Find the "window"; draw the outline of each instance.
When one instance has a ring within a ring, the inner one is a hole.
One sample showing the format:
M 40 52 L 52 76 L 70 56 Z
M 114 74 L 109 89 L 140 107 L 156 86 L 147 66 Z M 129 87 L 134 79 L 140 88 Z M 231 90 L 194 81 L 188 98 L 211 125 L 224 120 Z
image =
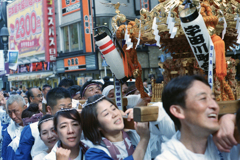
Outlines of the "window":
M 96 26 L 105 26 L 109 28 L 111 30 L 112 29 L 111 24 L 111 17 L 97 17 L 96 20 Z M 103 28 L 99 29 L 100 33 L 101 32 L 105 31 L 108 35 L 110 35 L 109 31 L 107 29 Z
M 69 26 L 70 27 L 71 39 L 70 38 L 71 46 L 71 51 L 75 51 L 79 49 L 79 45 L 78 41 L 79 43 L 78 38 L 78 24 L 76 23 Z
M 66 26 L 62 28 L 63 36 L 64 46 L 63 44 L 64 48 L 64 52 L 70 52 L 74 51 L 81 50 L 83 45 L 82 39 L 81 22 L 77 23 L 75 23 L 68 26 Z
M 69 52 L 69 37 L 68 30 L 68 26 L 66 26 L 63 28 L 63 32 L 64 46 L 64 52 Z

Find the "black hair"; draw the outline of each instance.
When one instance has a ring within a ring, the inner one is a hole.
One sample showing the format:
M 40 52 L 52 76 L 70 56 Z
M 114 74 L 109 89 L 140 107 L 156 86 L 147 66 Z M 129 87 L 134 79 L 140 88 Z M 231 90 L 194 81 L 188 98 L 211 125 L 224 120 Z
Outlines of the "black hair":
M 58 85 L 58 87 L 60 87 L 69 88 L 69 87 L 74 85 L 74 83 L 72 79 L 68 79 L 64 78 L 66 79 L 62 79 Z
M 50 90 L 47 94 L 46 99 L 48 107 L 49 105 L 53 110 L 54 106 L 58 105 L 57 104 L 57 100 L 65 98 L 71 98 L 70 93 L 65 89 L 61 87 L 56 87 L 58 88 L 54 88 Z
M 57 127 L 59 115 L 60 116 L 64 117 L 70 119 L 77 121 L 81 126 L 81 119 L 80 115 L 76 109 L 66 109 L 64 110 L 65 109 L 58 111 L 54 116 L 54 129 L 57 133 Z
M 52 118 L 53 118 L 53 116 L 49 114 L 47 114 L 41 118 L 38 123 L 38 128 L 40 136 L 41 134 L 41 127 L 42 123 L 45 123 L 43 121 L 47 119 Z M 52 120 L 53 120 L 54 119 L 52 119 Z
M 98 145 L 101 143 L 103 134 L 99 131 L 99 127 L 101 127 L 97 118 L 98 114 L 97 113 L 97 106 L 98 102 L 105 100 L 109 101 L 111 103 L 118 109 L 118 108 L 114 102 L 110 99 L 106 97 L 103 98 L 97 102 L 91 105 L 88 105 L 83 108 L 81 113 L 82 123 L 82 128 L 85 138 L 91 141 L 93 144 Z M 104 95 L 98 94 L 99 95 L 95 95 L 88 98 L 87 102 L 90 103 L 94 102 L 103 96 Z
M 130 95 L 134 94 L 137 89 L 135 84 L 134 84 L 130 86 L 129 86 L 126 92 L 126 96 L 129 95 Z
M 84 94 L 83 93 L 85 89 L 88 85 L 92 84 L 96 83 L 95 84 L 103 86 L 104 85 L 100 82 L 99 82 L 92 80 L 88 80 L 90 81 L 86 81 L 81 88 L 80 94 L 81 92 L 81 97 L 84 97 Z M 102 90 L 101 88 L 100 90 Z
M 81 87 L 77 85 L 74 85 L 72 86 L 67 89 L 69 92 L 72 98 L 74 97 L 72 96 L 75 96 L 77 92 L 79 92 L 81 89 Z
M 43 84 L 42 90 L 44 90 L 49 87 L 49 88 L 53 89 L 52 88 L 50 85 L 46 84 L 44 86 Z
M 170 117 L 173 121 L 178 130 L 180 130 L 181 126 L 179 119 L 172 115 L 172 114 L 170 111 L 170 107 L 173 105 L 179 105 L 184 108 L 185 108 L 186 91 L 191 87 L 194 81 L 200 81 L 209 86 L 208 82 L 206 81 L 204 77 L 198 75 L 194 75 L 192 76 L 180 76 L 173 79 L 164 87 L 162 94 L 162 98 L 163 106 L 165 110 Z
M 39 113 L 40 113 L 39 107 L 37 103 L 30 103 L 29 107 L 25 109 L 22 113 L 22 117 L 21 115 L 22 119 L 24 118 L 28 118 L 32 117 L 32 115 Z

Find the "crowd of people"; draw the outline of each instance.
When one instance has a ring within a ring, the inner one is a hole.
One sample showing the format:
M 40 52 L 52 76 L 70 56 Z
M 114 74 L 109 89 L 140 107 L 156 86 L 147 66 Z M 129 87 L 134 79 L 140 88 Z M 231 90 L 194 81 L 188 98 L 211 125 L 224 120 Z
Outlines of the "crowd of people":
M 172 79 L 164 88 L 162 95 L 162 102 L 154 102 L 153 105 L 159 108 L 157 121 L 151 122 L 134 122 L 134 129 L 125 129 L 123 117 L 127 117 L 128 122 L 133 118 L 133 108 L 136 106 L 145 106 L 150 102 L 150 98 L 141 98 L 140 94 L 135 85 L 128 86 L 127 83 L 122 84 L 122 96 L 126 98 L 128 103 L 125 111 L 119 110 L 113 101 L 114 95 L 114 85 L 110 83 L 103 84 L 99 81 L 93 80 L 88 81 L 82 86 L 75 85 L 71 79 L 64 79 L 59 83 L 58 87 L 53 88 L 49 85 L 45 84 L 42 88 L 36 87 L 31 87 L 25 92 L 19 89 L 16 94 L 6 94 L 5 90 L 0 93 L 0 139 L 1 159 L 4 160 L 117 160 L 153 160 L 224 160 L 236 160 L 240 158 L 240 147 L 233 135 L 236 123 L 240 131 L 240 111 L 235 114 L 227 114 L 222 116 L 221 119 L 218 118 L 219 108 L 212 91 L 209 86 L 208 82 L 202 77 L 198 76 L 185 76 Z M 79 110 L 80 103 L 73 103 L 80 100 L 86 100 Z

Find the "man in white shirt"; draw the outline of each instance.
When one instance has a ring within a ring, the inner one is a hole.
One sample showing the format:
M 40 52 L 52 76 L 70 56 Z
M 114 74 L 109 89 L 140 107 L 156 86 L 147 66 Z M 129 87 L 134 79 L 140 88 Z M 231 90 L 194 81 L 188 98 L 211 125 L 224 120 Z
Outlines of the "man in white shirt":
M 156 157 L 156 160 L 180 160 L 178 159 L 187 160 L 195 160 L 199 159 L 204 160 L 229 160 L 236 159 L 235 154 L 223 153 L 219 152 L 217 148 L 213 142 L 211 134 L 215 133 L 219 128 L 218 118 L 219 108 L 218 104 L 216 102 L 215 97 L 207 81 L 202 77 L 196 75 L 192 76 L 188 76 L 178 77 L 170 81 L 165 87 L 163 91 L 162 96 L 163 105 L 165 110 L 174 122 L 178 130 L 176 134 L 167 142 L 162 145 L 162 154 Z
M 14 138 L 19 137 L 20 139 L 21 132 L 23 128 L 23 123 L 21 115 L 22 115 L 23 110 L 27 108 L 25 101 L 22 96 L 18 95 L 13 95 L 12 97 L 11 95 L 7 101 L 7 110 L 10 117 L 12 119 L 9 125 L 6 130 L 4 130 L 2 134 L 3 134 L 2 154 L 2 159 L 8 159 L 9 156 L 7 152 L 7 148 Z

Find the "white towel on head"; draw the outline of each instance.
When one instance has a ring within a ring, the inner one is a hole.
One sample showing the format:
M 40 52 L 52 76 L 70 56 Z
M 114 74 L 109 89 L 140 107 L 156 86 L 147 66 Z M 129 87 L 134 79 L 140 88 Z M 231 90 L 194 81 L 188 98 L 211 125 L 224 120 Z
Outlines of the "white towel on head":
M 105 95 L 107 97 L 110 91 L 110 90 L 114 89 L 114 85 L 109 85 L 103 89 L 102 94 L 103 95 Z

